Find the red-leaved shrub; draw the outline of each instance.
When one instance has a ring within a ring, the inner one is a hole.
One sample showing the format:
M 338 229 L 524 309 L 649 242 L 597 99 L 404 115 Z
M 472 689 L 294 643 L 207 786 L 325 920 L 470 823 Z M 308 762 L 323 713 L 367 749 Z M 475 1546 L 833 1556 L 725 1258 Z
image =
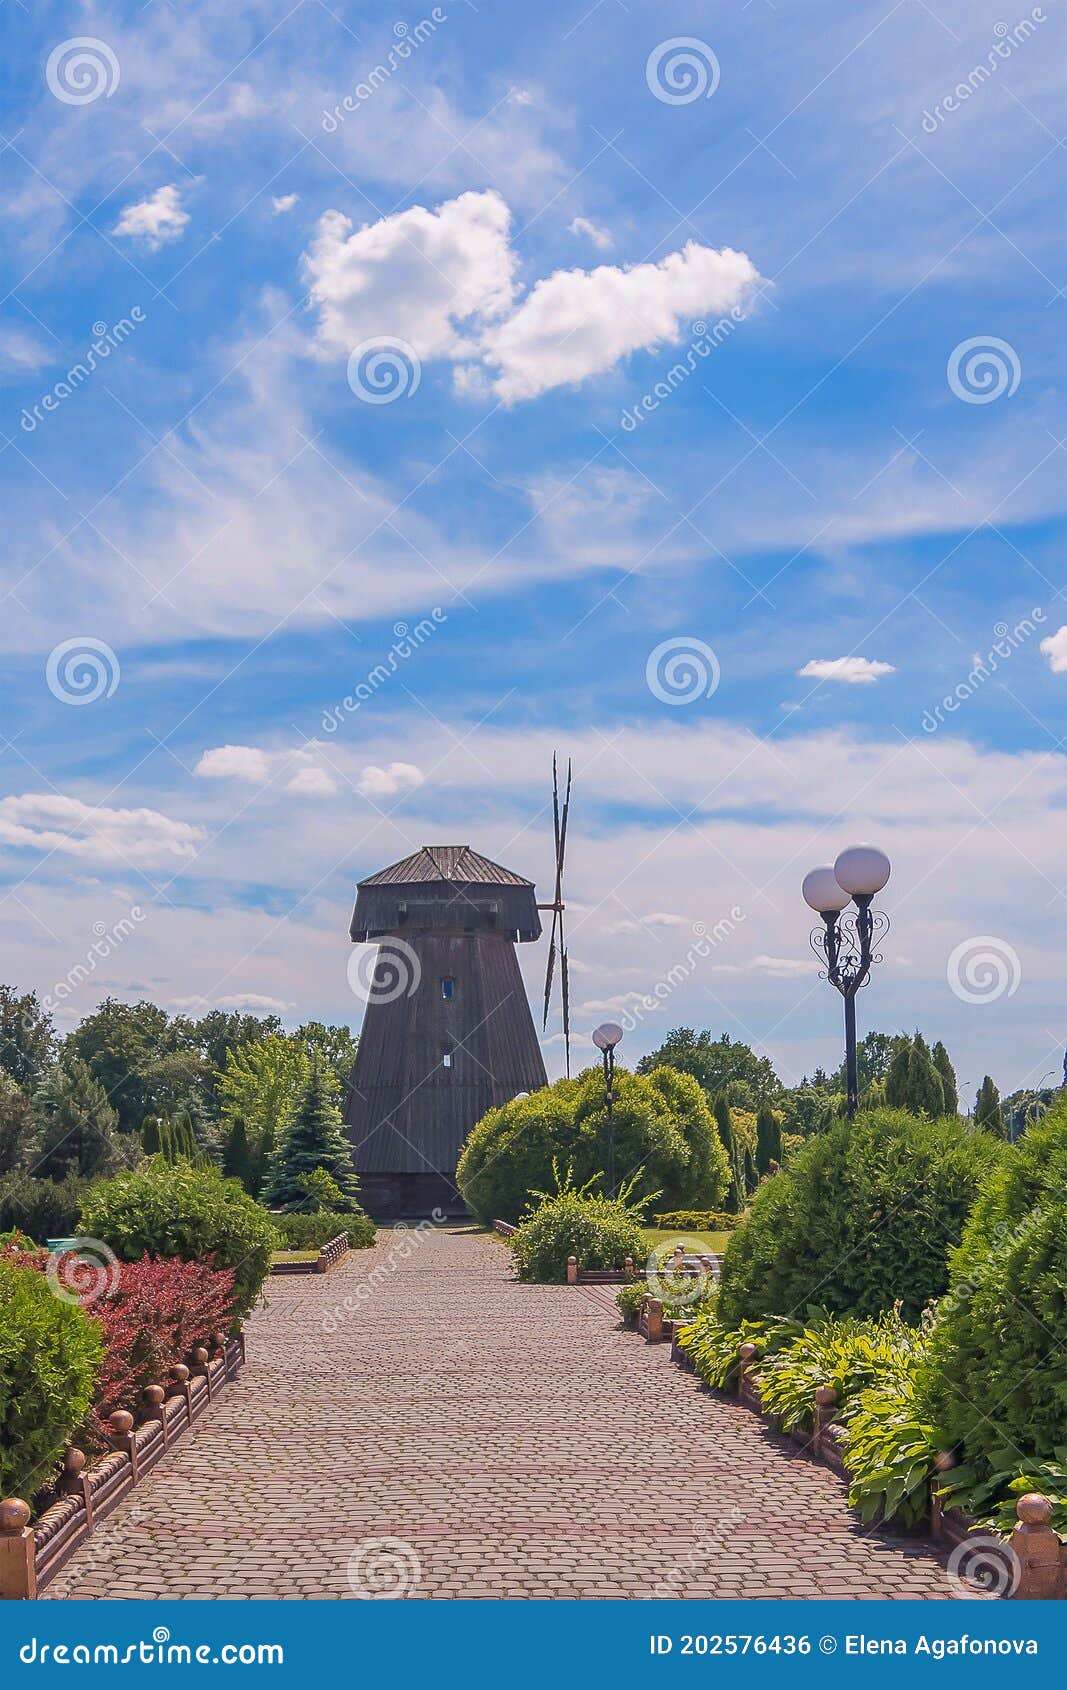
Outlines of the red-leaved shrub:
M 96 1411 L 102 1417 L 119 1408 L 137 1409 L 142 1388 L 151 1383 L 165 1383 L 168 1368 L 187 1359 L 193 1348 L 208 1341 L 214 1332 L 227 1329 L 233 1311 L 234 1270 L 213 1268 L 211 1261 L 191 1262 L 176 1258 L 152 1259 L 146 1254 L 139 1262 L 122 1264 L 117 1291 L 94 1304 L 89 1311 L 103 1326 L 105 1357 L 97 1387 Z

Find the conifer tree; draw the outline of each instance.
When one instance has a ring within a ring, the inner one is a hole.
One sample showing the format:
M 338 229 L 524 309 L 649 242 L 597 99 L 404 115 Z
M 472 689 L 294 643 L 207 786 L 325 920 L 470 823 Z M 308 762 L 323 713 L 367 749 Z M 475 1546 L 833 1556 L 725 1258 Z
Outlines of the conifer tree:
M 355 1201 L 358 1191 L 358 1183 L 352 1161 L 350 1146 L 344 1134 L 341 1114 L 334 1101 L 335 1089 L 332 1078 L 319 1059 L 311 1063 L 307 1081 L 288 1129 L 272 1156 L 263 1199 L 271 1208 L 299 1204 L 307 1197 L 303 1177 L 320 1167 L 336 1181 L 347 1200 Z
M 977 1095 L 974 1117 L 975 1124 L 998 1136 L 1003 1137 L 1005 1133 L 1005 1127 L 999 1091 L 991 1077 L 986 1074 Z
M 142 1148 L 146 1156 L 157 1155 L 161 1151 L 160 1121 L 158 1117 L 154 1115 L 144 1117 L 140 1133 Z
M 247 1132 L 243 1118 L 239 1115 L 234 1121 L 224 1152 L 223 1171 L 227 1176 L 239 1179 L 249 1193 L 254 1196 L 258 1195 L 259 1184 L 249 1146 Z
M 86 1063 L 72 1059 L 67 1065 L 54 1068 L 33 1097 L 33 1111 L 38 1127 L 34 1172 L 40 1177 L 62 1178 L 69 1173 L 91 1178 L 113 1172 L 123 1159 L 115 1134 L 119 1115 L 110 1105 L 105 1089 L 94 1079 Z
M 770 1105 L 764 1104 L 757 1113 L 756 1130 L 756 1168 L 761 1175 L 767 1173 L 771 1160 L 780 1162 L 782 1155 L 781 1130 L 780 1124 Z
M 908 1091 L 908 1072 L 912 1041 L 902 1042 L 895 1051 L 889 1065 L 885 1082 L 885 1099 L 887 1107 L 902 1108 L 908 1107 L 907 1095 Z
M 725 1095 L 721 1092 L 715 1099 L 713 1111 L 719 1135 L 727 1156 L 730 1169 L 731 1183 L 726 1199 L 726 1207 L 729 1212 L 739 1212 L 744 1205 L 743 1175 L 737 1142 L 735 1138 L 730 1107 Z
M 944 1088 L 929 1049 L 921 1033 L 916 1032 L 909 1054 L 907 1084 L 907 1106 L 913 1113 L 933 1119 L 942 1116 L 945 1112 Z
M 949 1116 L 958 1114 L 959 1106 L 956 1074 L 944 1044 L 938 1039 L 932 1050 L 932 1059 L 942 1082 L 944 1097 L 944 1114 Z

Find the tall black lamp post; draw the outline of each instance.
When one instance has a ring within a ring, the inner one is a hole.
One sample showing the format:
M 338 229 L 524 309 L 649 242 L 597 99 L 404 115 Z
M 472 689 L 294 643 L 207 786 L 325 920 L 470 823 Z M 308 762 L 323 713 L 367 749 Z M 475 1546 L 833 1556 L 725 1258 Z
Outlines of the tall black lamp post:
M 595 1029 L 592 1036 L 594 1044 L 601 1050 L 603 1061 L 607 1115 L 607 1184 L 609 1197 L 614 1198 L 616 1194 L 615 1169 L 615 1152 L 613 1106 L 614 1052 L 623 1035 L 623 1028 L 615 1023 L 604 1023 Z
M 823 924 L 811 933 L 812 948 L 820 959 L 825 959 L 827 976 L 844 999 L 847 1107 L 849 1119 L 854 1119 L 858 1105 L 858 1085 L 855 1000 L 857 990 L 867 982 L 872 964 L 880 959 L 874 945 L 888 932 L 889 918 L 872 910 L 872 902 L 891 876 L 889 856 L 875 846 L 860 844 L 841 851 L 833 865 L 813 869 L 803 879 L 803 895 L 808 905 L 820 915 Z M 844 913 L 850 902 L 855 905 L 855 912 Z

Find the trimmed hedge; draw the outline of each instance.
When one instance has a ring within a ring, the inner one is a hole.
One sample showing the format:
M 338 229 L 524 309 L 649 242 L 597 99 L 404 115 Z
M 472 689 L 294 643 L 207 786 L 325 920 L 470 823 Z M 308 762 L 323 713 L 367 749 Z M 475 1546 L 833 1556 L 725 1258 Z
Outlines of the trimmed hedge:
M 582 1186 L 606 1170 L 607 1118 L 603 1075 L 594 1068 L 491 1110 L 472 1129 L 458 1162 L 457 1183 L 469 1207 L 486 1226 L 498 1219 L 517 1223 L 531 1193 L 551 1189 L 553 1164 L 572 1167 L 575 1184 Z M 613 1114 L 617 1169 L 621 1179 L 637 1170 L 636 1202 L 662 1196 L 668 1205 L 712 1206 L 722 1202 L 729 1184 L 728 1161 L 702 1090 L 691 1076 L 661 1067 L 646 1076 L 616 1071 Z
M 0 1233 L 17 1229 L 38 1244 L 44 1244 L 48 1238 L 72 1236 L 76 1232 L 81 1205 L 89 1183 L 74 1173 L 59 1181 L 13 1174 L 0 1182 Z
M 81 1233 L 107 1243 L 122 1261 L 136 1261 L 146 1254 L 195 1261 L 212 1258 L 214 1267 L 234 1269 L 234 1320 L 238 1324 L 254 1306 L 270 1269 L 272 1253 L 280 1241 L 270 1217 L 236 1180 L 223 1178 L 216 1170 L 182 1162 L 168 1164 L 157 1158 L 146 1166 L 94 1184 L 84 1198 L 79 1224 Z
M 291 1249 L 319 1249 L 343 1232 L 347 1232 L 350 1249 L 358 1249 L 371 1246 L 375 1243 L 376 1231 L 374 1224 L 362 1210 L 338 1212 L 320 1211 L 312 1213 L 296 1211 L 277 1215 L 271 1217 L 283 1239 L 285 1247 Z
M 948 1253 L 958 1241 L 982 1183 L 1000 1162 L 1004 1147 L 957 1117 L 931 1121 L 897 1110 L 880 1110 L 838 1122 L 794 1154 L 779 1174 L 759 1186 L 749 1214 L 729 1240 L 724 1255 L 718 1310 L 728 1326 L 763 1316 L 801 1316 L 813 1304 L 829 1312 L 872 1316 L 899 1304 L 906 1319 L 916 1323 L 926 1302 L 941 1295 L 948 1284 Z
M 740 1225 L 744 1217 L 738 1214 L 717 1211 L 675 1210 L 653 1216 L 654 1226 L 658 1229 L 700 1233 L 705 1232 L 732 1231 Z
M 99 1326 L 78 1304 L 58 1298 L 42 1271 L 0 1257 L 0 1497 L 20 1496 L 30 1502 L 52 1475 L 75 1430 L 81 1426 L 89 1411 L 104 1349 Z
M 967 1472 L 952 1474 L 954 1482 L 986 1481 L 1056 1457 L 1062 1465 L 1067 1436 L 1067 1400 L 1061 1359 L 1067 1344 L 1067 1105 L 1059 1102 L 1009 1150 L 980 1199 L 953 1256 L 950 1289 L 940 1306 L 921 1383 L 921 1398 L 947 1446 L 961 1445 Z

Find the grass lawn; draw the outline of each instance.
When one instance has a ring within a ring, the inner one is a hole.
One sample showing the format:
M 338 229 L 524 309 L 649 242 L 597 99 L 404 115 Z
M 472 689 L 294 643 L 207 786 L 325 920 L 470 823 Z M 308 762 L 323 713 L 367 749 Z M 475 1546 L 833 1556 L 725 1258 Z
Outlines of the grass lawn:
M 671 1240 L 677 1241 L 684 1240 L 690 1250 L 697 1239 L 701 1242 L 700 1254 L 722 1254 L 731 1235 L 729 1231 L 716 1231 L 701 1233 L 682 1233 L 675 1229 L 666 1229 L 646 1228 L 643 1233 L 649 1249 Z
M 312 1261 L 317 1260 L 319 1253 L 318 1249 L 310 1250 L 286 1250 L 273 1251 L 272 1261 L 276 1263 L 288 1263 Z

